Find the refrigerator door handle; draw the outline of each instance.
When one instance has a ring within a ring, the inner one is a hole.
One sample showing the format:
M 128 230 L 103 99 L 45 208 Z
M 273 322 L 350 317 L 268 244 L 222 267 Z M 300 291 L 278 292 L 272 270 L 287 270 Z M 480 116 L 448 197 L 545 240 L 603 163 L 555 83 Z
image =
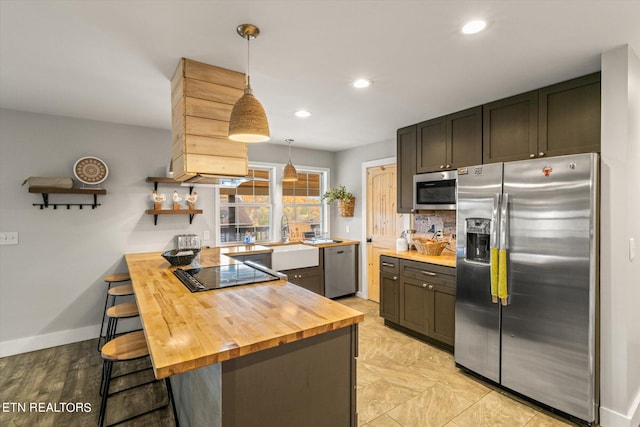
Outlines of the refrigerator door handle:
M 490 243 L 491 247 L 499 248 L 499 246 L 500 216 L 501 211 L 500 207 L 502 200 L 502 194 L 496 193 L 494 196 L 493 204 L 493 208 L 491 220 L 491 230 Z
M 509 200 L 509 194 L 504 192 L 502 199 L 500 218 L 500 238 L 498 256 L 498 296 L 502 305 L 507 305 L 509 296 L 507 278 L 508 274 L 507 267 L 507 258 L 508 242 L 507 240 L 509 224 L 508 218 Z
M 498 303 L 498 290 L 499 268 L 499 240 L 500 218 L 500 204 L 503 196 L 499 193 L 494 194 L 492 217 L 491 216 L 490 253 L 490 275 L 491 297 L 493 303 Z

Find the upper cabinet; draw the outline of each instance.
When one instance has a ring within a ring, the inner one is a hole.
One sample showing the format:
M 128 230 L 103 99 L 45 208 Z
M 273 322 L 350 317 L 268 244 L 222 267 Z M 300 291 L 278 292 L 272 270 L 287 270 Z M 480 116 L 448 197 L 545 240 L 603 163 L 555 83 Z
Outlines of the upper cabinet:
M 524 159 L 535 156 L 538 151 L 538 91 L 536 90 L 483 105 L 483 163 L 504 162 Z
M 600 151 L 600 72 L 589 75 L 483 105 L 483 163 L 499 162 Z
M 417 125 L 407 127 L 397 130 L 397 213 L 411 213 L 413 210 L 413 176 L 416 172 L 416 151 Z
M 398 213 L 413 213 L 413 175 L 489 163 L 513 161 L 550 156 L 556 156 L 600 151 L 601 73 L 595 73 L 444 116 L 399 129 L 397 135 Z
M 475 107 L 463 111 L 423 122 L 417 125 L 417 162 L 416 169 L 418 173 L 432 172 L 443 170 L 456 169 L 460 167 L 482 163 L 482 107 Z
M 543 88 L 539 90 L 539 113 L 538 156 L 553 156 L 600 151 L 601 101 L 601 76 L 598 72 L 592 74 Z

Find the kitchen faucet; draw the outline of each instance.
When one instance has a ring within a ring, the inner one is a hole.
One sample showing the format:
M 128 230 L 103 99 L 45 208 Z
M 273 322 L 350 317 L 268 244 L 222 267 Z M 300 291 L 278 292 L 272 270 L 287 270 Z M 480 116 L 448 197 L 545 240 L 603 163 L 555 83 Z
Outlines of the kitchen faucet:
M 287 215 L 283 214 L 281 218 L 281 241 L 285 243 L 288 243 L 289 239 L 289 224 Z

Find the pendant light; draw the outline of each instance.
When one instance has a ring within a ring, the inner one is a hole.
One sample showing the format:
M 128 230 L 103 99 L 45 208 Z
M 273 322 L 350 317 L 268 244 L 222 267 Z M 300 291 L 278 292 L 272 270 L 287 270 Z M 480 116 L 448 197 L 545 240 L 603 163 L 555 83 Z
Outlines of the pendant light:
M 250 41 L 255 38 L 260 34 L 259 28 L 251 24 L 243 24 L 238 26 L 236 30 L 239 35 L 247 40 L 247 65 L 246 84 L 243 97 L 239 98 L 233 107 L 230 117 L 229 126 L 229 139 L 246 143 L 263 142 L 270 140 L 269 125 L 265 111 L 260 102 L 253 96 L 250 81 L 250 58 L 249 51 Z
M 291 143 L 295 141 L 292 139 L 285 139 L 285 141 L 289 146 L 289 159 L 287 163 L 284 168 L 284 172 L 282 182 L 294 182 L 298 180 L 298 176 L 297 171 L 293 165 L 291 161 Z

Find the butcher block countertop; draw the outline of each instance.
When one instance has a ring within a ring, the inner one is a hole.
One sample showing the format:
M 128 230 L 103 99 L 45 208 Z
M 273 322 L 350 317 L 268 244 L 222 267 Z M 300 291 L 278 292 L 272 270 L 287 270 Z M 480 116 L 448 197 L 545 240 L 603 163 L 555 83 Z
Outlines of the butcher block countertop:
M 437 256 L 430 256 L 421 254 L 415 250 L 400 252 L 390 249 L 392 250 L 384 250 L 380 251 L 380 255 L 384 255 L 404 259 L 451 267 L 456 267 L 456 254 L 453 252 L 445 249 L 441 255 Z
M 303 244 L 311 246 L 315 246 L 319 248 L 333 247 L 338 246 L 358 245 L 361 243 L 356 240 L 351 240 L 339 238 L 330 238 L 331 240 L 335 240 L 338 242 L 324 243 L 312 243 L 302 240 L 290 241 L 286 243 L 280 242 L 274 242 L 264 244 L 270 246 L 278 246 L 298 244 Z
M 364 320 L 363 314 L 341 304 L 282 280 L 192 293 L 172 274 L 174 267 L 161 257 L 161 252 L 150 252 L 125 255 L 156 378 L 159 379 L 317 335 L 356 324 Z M 224 254 L 226 248 L 206 248 L 201 251 L 199 263 L 202 267 L 238 263 Z

